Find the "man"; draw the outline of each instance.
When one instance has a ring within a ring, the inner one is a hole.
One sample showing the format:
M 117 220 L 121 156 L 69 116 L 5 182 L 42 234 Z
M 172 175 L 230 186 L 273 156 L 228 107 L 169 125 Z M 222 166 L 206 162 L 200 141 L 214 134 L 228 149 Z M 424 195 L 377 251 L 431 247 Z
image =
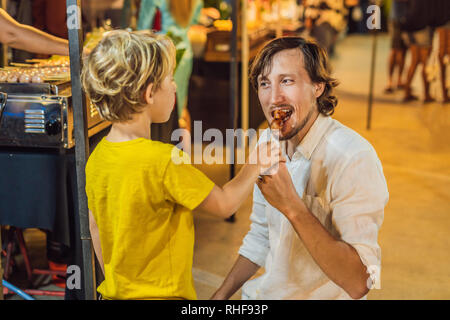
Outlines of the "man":
M 379 284 L 380 248 L 377 243 L 378 231 L 383 220 L 384 208 L 388 200 L 388 191 L 380 162 L 373 147 L 358 134 L 330 117 L 338 100 L 332 95 L 332 90 L 337 84 L 336 80 L 330 77 L 328 63 L 325 52 L 315 44 L 298 37 L 274 39 L 261 50 L 251 68 L 251 77 L 267 120 L 273 124 L 274 115 L 283 111 L 287 116 L 283 120 L 278 133 L 279 139 L 285 144 L 286 164 L 281 164 L 276 174 L 262 178 L 254 189 L 251 229 L 243 240 L 238 259 L 222 285 L 213 295 L 212 299 L 227 299 L 243 285 L 243 299 L 360 299 L 365 297 L 369 289 Z M 265 273 L 258 278 L 248 281 L 260 267 L 265 267 Z M 272 138 L 268 128 L 258 143 Z

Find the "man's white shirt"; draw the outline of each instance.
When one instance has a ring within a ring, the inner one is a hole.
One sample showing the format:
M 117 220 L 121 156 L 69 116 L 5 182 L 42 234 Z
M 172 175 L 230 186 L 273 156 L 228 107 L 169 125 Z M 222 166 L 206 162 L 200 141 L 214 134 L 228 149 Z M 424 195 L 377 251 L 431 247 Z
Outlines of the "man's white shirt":
M 287 158 L 286 165 L 298 194 L 312 213 L 333 236 L 353 246 L 358 253 L 363 263 L 373 275 L 375 284 L 380 282 L 381 251 L 377 242 L 379 229 L 384 217 L 384 212 L 389 196 L 381 164 L 375 151 L 368 141 L 355 132 L 330 117 L 319 115 L 307 134 L 297 148 L 291 159 Z M 327 277 L 316 263 L 286 217 L 267 202 L 255 184 L 253 195 L 253 210 L 251 216 L 251 226 L 238 253 L 265 269 L 265 273 L 260 277 L 250 280 L 243 286 L 242 299 L 352 299 L 349 295 Z M 273 139 L 268 128 L 261 136 L 258 144 Z

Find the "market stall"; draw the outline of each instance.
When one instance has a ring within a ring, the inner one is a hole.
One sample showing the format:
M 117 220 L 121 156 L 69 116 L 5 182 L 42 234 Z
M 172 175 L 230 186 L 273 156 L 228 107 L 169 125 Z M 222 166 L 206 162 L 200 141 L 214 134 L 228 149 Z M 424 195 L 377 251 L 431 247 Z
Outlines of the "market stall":
M 79 251 L 80 229 L 85 231 L 81 238 L 86 238 L 86 229 L 84 223 L 77 221 L 82 211 L 79 202 L 83 200 L 84 185 L 79 176 L 84 170 L 85 163 L 80 158 L 87 159 L 90 142 L 92 148 L 111 124 L 101 119 L 96 109 L 83 97 L 79 75 L 81 68 L 81 46 L 75 45 L 73 32 L 81 32 L 77 1 L 68 1 L 68 20 L 71 58 L 54 56 L 49 59 L 32 60 L 19 64 L 11 62 L 0 71 L 0 96 L 1 100 L 0 117 L 0 161 L 2 169 L 2 178 L 0 182 L 1 198 L 8 201 L 0 201 L 0 225 L 8 225 L 5 247 L 6 263 L 4 278 L 8 278 L 11 272 L 13 242 L 18 241 L 25 263 L 28 279 L 31 283 L 32 274 L 57 274 L 53 271 L 34 269 L 28 256 L 22 230 L 26 228 L 39 228 L 48 232 L 47 237 L 54 241 L 70 248 L 72 257 Z M 31 294 L 64 295 L 64 291 L 55 293 L 46 291 L 26 290 Z M 65 270 L 57 273 L 65 277 Z M 87 274 L 86 279 L 93 278 Z M 71 21 L 71 13 L 75 15 Z M 80 156 L 80 148 L 84 154 Z

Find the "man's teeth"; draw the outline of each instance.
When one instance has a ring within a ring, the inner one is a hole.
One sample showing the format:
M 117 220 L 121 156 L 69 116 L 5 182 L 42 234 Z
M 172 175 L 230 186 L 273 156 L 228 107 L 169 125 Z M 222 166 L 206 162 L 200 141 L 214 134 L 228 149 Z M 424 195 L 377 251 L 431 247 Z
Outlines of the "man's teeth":
M 276 111 L 272 112 L 272 117 L 274 120 L 278 120 L 285 121 L 290 118 L 291 114 L 292 116 L 292 111 L 290 110 L 284 110 L 280 111 Z

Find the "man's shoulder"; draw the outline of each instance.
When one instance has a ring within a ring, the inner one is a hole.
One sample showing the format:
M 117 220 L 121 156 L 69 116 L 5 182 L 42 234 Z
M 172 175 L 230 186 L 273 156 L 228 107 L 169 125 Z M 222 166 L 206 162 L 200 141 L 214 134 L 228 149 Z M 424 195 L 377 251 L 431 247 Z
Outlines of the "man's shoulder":
M 371 153 L 376 153 L 371 143 L 354 130 L 344 125 L 335 119 L 331 119 L 332 123 L 324 138 L 324 146 L 327 150 L 331 150 L 334 155 L 348 159 L 353 157 L 357 154 L 364 152 Z

